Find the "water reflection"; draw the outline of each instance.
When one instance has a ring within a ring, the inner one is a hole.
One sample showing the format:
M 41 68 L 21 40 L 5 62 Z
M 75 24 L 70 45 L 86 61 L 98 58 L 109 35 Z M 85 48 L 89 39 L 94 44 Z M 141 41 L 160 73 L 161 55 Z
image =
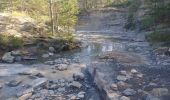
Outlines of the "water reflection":
M 87 49 L 87 53 L 90 54 L 96 52 L 96 53 L 99 52 L 101 53 L 108 52 L 116 50 L 122 50 L 126 47 L 125 46 L 119 43 L 105 43 L 101 44 L 93 44 L 89 45 Z

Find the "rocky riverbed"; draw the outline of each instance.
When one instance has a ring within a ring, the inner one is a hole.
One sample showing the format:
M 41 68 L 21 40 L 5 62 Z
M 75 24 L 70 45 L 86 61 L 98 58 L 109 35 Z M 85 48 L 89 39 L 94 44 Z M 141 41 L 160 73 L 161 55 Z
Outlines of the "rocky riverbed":
M 84 16 L 80 17 L 76 35 L 83 43 L 88 45 L 81 49 L 57 53 L 53 52 L 54 49 L 50 46 L 49 49 L 46 53 L 35 59 L 34 56 L 18 56 L 22 59 L 17 59 L 19 52 L 10 52 L 5 54 L 2 58 L 3 62 L 1 62 L 0 67 L 0 99 L 3 100 L 169 100 L 170 96 L 170 77 L 169 79 L 170 71 L 169 67 L 170 65 L 170 57 L 166 55 L 169 51 L 169 47 L 159 47 L 156 49 L 150 46 L 151 45 L 147 42 L 142 34 L 138 34 L 135 32 L 130 31 L 126 31 L 123 27 L 125 20 L 126 16 L 126 12 L 119 12 L 119 10 L 111 11 L 106 10 L 90 12 L 89 16 Z

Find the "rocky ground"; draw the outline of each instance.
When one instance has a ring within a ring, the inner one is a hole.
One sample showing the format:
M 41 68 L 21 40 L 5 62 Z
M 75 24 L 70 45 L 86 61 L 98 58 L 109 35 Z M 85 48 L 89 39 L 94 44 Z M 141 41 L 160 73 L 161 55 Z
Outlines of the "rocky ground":
M 101 11 L 94 11 L 89 14 L 89 16 L 83 16 L 80 18 L 76 36 L 88 46 L 79 50 L 70 51 L 66 52 L 56 53 L 54 47 L 49 46 L 48 50 L 43 53 L 38 57 L 22 51 L 12 51 L 5 53 L 2 57 L 2 61 L 0 65 L 0 99 L 3 100 L 169 100 L 170 96 L 169 89 L 170 91 L 170 77 L 169 79 L 170 72 L 169 65 L 170 67 L 170 62 L 168 54 L 170 49 L 167 47 L 157 47 L 157 49 L 151 47 L 142 34 L 136 34 L 136 32 L 126 31 L 123 27 L 124 23 L 125 25 L 126 12 L 114 9 L 110 10 L 105 9 Z

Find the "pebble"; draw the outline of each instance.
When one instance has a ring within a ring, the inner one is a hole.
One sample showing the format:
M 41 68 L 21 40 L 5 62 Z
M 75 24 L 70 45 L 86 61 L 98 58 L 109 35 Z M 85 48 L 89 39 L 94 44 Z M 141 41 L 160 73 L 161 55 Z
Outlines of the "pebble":
M 134 74 L 135 74 L 139 72 L 135 69 L 131 69 L 131 73 Z
M 68 69 L 68 65 L 64 64 L 59 64 L 55 67 L 58 69 L 56 70 L 63 71 Z
M 130 100 L 130 98 L 125 96 L 123 96 L 119 98 L 121 99 L 119 100 Z
M 115 91 L 119 90 L 118 89 L 118 88 L 117 84 L 113 84 L 115 83 L 111 84 L 110 88 Z
M 79 92 L 77 95 L 77 97 L 82 99 L 83 97 L 84 99 L 85 93 L 86 92 Z
M 81 88 L 82 86 L 83 85 L 78 82 L 74 81 L 71 83 L 71 85 L 72 87 Z
M 132 89 L 129 88 L 125 90 L 124 89 L 123 94 L 126 96 L 132 96 L 136 94 L 136 91 Z
M 19 85 L 22 81 L 18 80 L 13 80 L 9 82 L 6 84 L 10 87 L 15 87 Z
M 80 80 L 84 80 L 85 77 L 83 73 L 79 72 L 78 73 L 74 73 L 73 76 L 74 80 L 76 81 Z
M 117 78 L 118 81 L 126 81 L 127 79 L 127 77 L 122 75 L 118 75 Z
M 62 92 L 66 91 L 65 90 L 65 87 L 61 88 L 58 88 L 57 91 Z

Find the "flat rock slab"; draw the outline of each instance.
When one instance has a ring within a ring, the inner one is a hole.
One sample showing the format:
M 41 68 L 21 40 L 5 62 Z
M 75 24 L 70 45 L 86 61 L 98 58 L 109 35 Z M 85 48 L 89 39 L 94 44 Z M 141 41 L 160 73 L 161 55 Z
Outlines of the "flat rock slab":
M 39 78 L 37 79 L 36 79 L 29 84 L 31 86 L 34 88 L 36 88 L 40 86 L 42 86 L 46 84 L 47 80 L 46 78 Z
M 144 59 L 143 56 L 133 53 L 129 53 L 116 51 L 111 51 L 113 52 L 108 52 L 100 55 L 100 58 L 103 59 L 112 59 L 116 60 L 120 63 L 125 64 L 147 64 L 146 59 L 145 61 L 145 57 Z

